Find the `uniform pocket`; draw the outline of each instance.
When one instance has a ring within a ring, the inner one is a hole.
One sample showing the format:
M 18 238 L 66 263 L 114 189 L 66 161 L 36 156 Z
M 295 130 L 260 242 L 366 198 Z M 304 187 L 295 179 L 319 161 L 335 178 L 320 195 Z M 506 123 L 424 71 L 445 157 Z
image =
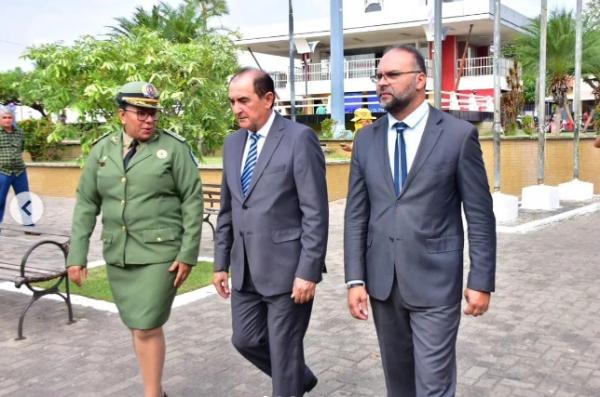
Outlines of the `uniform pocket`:
M 158 243 L 175 240 L 175 233 L 173 229 L 167 228 L 163 228 L 165 229 L 146 230 L 142 232 L 143 238 L 144 243 Z

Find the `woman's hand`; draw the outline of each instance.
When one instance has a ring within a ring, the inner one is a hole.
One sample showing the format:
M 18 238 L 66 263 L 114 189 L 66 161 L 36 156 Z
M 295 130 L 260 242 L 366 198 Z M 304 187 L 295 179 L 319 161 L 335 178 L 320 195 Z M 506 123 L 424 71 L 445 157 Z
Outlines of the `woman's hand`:
M 79 287 L 81 287 L 86 279 L 87 279 L 88 272 L 86 267 L 80 266 L 70 266 L 67 270 L 69 280 L 73 282 Z
M 185 281 L 189 275 L 191 271 L 192 266 L 179 261 L 174 261 L 169 268 L 169 272 L 177 272 L 174 283 L 174 288 L 179 288 Z

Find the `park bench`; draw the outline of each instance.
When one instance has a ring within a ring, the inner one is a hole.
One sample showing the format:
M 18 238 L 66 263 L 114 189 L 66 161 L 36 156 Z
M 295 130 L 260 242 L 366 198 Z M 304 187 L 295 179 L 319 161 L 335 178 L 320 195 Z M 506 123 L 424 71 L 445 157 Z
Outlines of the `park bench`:
M 32 292 L 32 297 L 22 311 L 18 324 L 17 340 L 24 339 L 23 332 L 23 325 L 26 313 L 33 304 L 40 298 L 46 295 L 55 294 L 61 297 L 66 303 L 68 310 L 68 324 L 74 323 L 70 297 L 69 284 L 65 265 L 69 246 L 69 234 L 35 227 L 27 227 L 4 223 L 0 223 L 0 280 L 12 282 L 18 288 L 24 286 Z M 43 281 L 53 281 L 49 287 L 43 288 L 35 284 Z M 66 294 L 60 292 L 59 287 L 64 281 Z
M 221 184 L 203 184 L 204 215 L 203 222 L 208 223 L 211 228 L 213 236 L 213 242 L 215 239 L 215 224 L 211 221 L 210 217 L 214 215 L 215 217 L 218 216 L 219 211 L 220 207 L 221 189 Z

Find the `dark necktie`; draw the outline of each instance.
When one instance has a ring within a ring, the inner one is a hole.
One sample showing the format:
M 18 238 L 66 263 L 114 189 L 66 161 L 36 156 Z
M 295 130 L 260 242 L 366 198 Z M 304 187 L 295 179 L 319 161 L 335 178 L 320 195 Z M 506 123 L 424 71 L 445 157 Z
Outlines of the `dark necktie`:
M 408 125 L 403 122 L 398 122 L 393 125 L 397 132 L 394 156 L 394 184 L 396 196 L 398 197 L 407 178 L 407 169 L 406 148 L 404 136 L 403 134 Z
M 248 191 L 252 177 L 254 168 L 256 164 L 258 155 L 257 152 L 257 144 L 260 137 L 257 133 L 251 133 L 250 136 L 251 142 L 249 150 L 244 166 L 241 177 L 242 190 L 245 198 Z
M 138 144 L 139 144 L 137 140 L 133 140 L 130 145 L 130 149 L 129 150 L 126 154 L 123 160 L 124 169 L 126 170 L 130 161 L 136 153 Z

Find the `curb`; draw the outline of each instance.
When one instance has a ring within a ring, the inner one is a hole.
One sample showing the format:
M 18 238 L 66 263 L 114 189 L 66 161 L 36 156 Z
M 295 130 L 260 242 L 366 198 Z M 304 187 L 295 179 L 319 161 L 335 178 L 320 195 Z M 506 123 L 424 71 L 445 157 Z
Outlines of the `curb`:
M 600 210 L 600 203 L 594 203 L 558 214 L 519 225 L 513 226 L 509 226 L 497 225 L 496 229 L 498 233 L 517 234 L 522 234 L 537 230 L 547 226 L 573 217 L 595 212 Z

